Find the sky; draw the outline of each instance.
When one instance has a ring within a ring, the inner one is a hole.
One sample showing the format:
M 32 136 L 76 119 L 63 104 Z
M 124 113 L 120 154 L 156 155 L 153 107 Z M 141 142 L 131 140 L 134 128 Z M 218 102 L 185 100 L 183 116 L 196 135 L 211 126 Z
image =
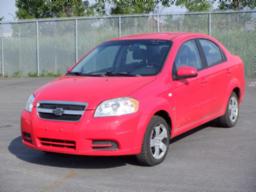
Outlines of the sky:
M 15 13 L 16 9 L 15 4 L 15 0 L 0 0 L 0 17 L 4 17 L 4 21 L 13 21 L 15 18 Z

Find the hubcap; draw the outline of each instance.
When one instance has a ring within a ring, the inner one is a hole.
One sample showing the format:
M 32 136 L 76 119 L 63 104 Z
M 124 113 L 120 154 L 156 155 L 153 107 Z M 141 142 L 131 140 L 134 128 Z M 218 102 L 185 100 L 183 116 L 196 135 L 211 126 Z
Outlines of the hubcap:
M 166 154 L 168 141 L 168 135 L 166 126 L 162 124 L 161 124 L 154 127 L 151 133 L 150 140 L 150 146 L 151 152 L 154 158 L 157 159 L 161 159 Z
M 238 115 L 238 109 L 239 111 L 238 106 L 238 102 L 236 98 L 236 96 L 235 98 L 234 96 L 230 98 L 228 109 L 229 111 L 229 118 L 232 123 L 235 123 L 237 119 Z

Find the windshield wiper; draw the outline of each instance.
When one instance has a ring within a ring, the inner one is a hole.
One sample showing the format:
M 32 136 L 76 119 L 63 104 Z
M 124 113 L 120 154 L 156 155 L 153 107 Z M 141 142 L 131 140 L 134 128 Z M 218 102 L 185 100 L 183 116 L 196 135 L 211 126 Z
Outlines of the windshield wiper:
M 66 75 L 72 75 L 79 76 L 84 75 L 80 72 L 67 72 Z
M 83 76 L 95 76 L 98 77 L 96 76 L 102 77 L 106 76 L 105 73 L 95 73 L 91 72 L 93 73 L 84 73 Z
M 69 72 L 67 73 L 66 74 L 66 75 L 70 75 L 81 76 L 105 76 L 105 73 L 88 73 L 74 72 Z
M 97 72 L 93 73 L 95 72 L 89 73 L 73 72 L 69 72 L 65 74 L 68 75 L 83 76 L 94 76 L 98 77 L 97 76 L 101 77 L 112 76 L 125 76 L 129 77 L 140 76 L 142 75 L 137 74 L 133 74 L 125 72 L 113 72 L 109 71 L 107 72 L 99 72 L 95 73 Z
M 106 72 L 105 75 L 108 76 L 129 76 L 127 77 L 141 76 L 138 74 L 133 74 L 125 72 Z

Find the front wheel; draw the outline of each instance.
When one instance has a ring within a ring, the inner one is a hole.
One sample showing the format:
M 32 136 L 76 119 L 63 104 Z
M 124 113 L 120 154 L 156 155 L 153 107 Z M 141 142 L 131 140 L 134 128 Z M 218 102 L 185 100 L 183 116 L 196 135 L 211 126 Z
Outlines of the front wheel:
M 154 116 L 151 120 L 147 128 L 147 130 L 145 134 L 143 143 L 142 148 L 142 150 L 141 154 L 137 155 L 137 159 L 140 164 L 148 166 L 153 166 L 158 164 L 162 162 L 166 156 L 168 151 L 170 138 L 170 130 L 169 126 L 165 120 L 161 117 L 157 116 Z
M 226 127 L 234 127 L 237 122 L 239 115 L 239 103 L 237 94 L 233 92 L 230 97 L 227 105 L 225 114 L 218 119 L 221 126 Z

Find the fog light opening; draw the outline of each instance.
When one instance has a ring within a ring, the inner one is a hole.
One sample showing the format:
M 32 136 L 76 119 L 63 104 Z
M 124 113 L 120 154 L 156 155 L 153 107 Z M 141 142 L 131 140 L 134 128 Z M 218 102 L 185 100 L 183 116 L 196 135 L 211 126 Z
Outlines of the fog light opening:
M 32 141 L 31 134 L 26 132 L 23 132 L 22 137 L 23 135 L 23 140 L 27 142 L 32 143 Z
M 95 150 L 116 150 L 118 149 L 118 145 L 115 141 L 105 140 L 93 140 L 92 143 L 92 148 Z

